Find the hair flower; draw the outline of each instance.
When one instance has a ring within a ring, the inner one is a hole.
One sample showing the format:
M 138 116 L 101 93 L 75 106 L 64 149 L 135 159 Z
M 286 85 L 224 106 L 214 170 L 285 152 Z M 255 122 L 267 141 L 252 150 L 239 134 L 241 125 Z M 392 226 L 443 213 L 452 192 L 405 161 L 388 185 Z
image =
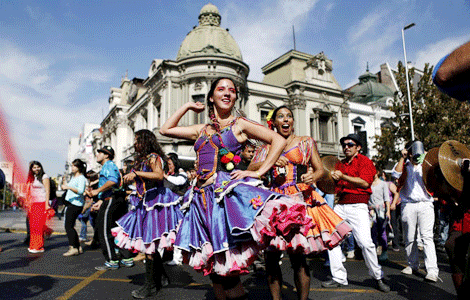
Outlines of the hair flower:
M 225 155 L 231 162 L 234 157 L 234 154 L 231 152 L 229 152 L 229 153 Z

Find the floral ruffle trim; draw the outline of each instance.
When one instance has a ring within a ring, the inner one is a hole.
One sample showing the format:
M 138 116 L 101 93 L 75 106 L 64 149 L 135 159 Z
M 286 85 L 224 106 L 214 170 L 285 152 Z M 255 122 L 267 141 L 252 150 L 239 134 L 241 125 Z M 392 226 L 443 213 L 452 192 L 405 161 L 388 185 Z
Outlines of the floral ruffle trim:
M 240 275 L 249 273 L 248 268 L 254 261 L 257 257 L 260 248 L 256 242 L 248 242 L 240 245 L 235 248 L 227 249 L 220 252 L 214 253 L 212 245 L 210 243 L 206 243 L 199 248 L 194 248 L 189 252 L 185 249 L 181 249 L 183 254 L 183 263 L 188 264 L 197 271 L 202 272 L 205 276 L 214 273 L 223 276 L 229 276 Z
M 148 254 L 153 254 L 157 251 L 161 252 L 165 250 L 169 251 L 173 250 L 173 246 L 176 239 L 176 229 L 169 232 L 166 232 L 156 239 L 149 243 L 145 243 L 141 238 L 130 238 L 128 234 L 120 227 L 116 227 L 111 230 L 112 234 L 115 238 L 116 245 L 121 248 L 129 250 L 135 253 L 140 252 Z

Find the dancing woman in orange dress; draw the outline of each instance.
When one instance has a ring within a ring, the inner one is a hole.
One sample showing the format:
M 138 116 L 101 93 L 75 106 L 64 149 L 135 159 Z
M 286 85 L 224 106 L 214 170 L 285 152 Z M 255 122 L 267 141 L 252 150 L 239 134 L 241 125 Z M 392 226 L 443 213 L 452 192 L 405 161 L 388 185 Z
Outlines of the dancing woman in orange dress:
M 304 200 L 307 204 L 307 214 L 312 217 L 314 225 L 305 236 L 307 240 L 294 240 L 284 246 L 289 253 L 290 260 L 294 271 L 294 278 L 299 299 L 307 299 L 310 285 L 310 274 L 305 255 L 319 252 L 336 247 L 352 229 L 328 206 L 326 202 L 315 190 L 315 186 L 304 183 L 307 179 L 306 174 L 309 167 L 314 168 L 310 180 L 315 182 L 323 176 L 323 169 L 316 145 L 312 138 L 294 136 L 294 120 L 292 112 L 288 107 L 282 106 L 275 109 L 268 123 L 269 127 L 274 130 L 286 139 L 287 144 L 282 154 L 271 171 L 271 190 L 282 194 L 291 195 Z M 266 255 L 266 268 L 269 286 L 274 300 L 281 299 L 282 273 L 279 264 L 281 252 L 267 250 Z M 265 145 L 257 150 L 249 169 L 256 169 L 259 163 L 263 161 L 270 145 Z M 303 253 L 289 251 L 293 243 L 302 244 Z

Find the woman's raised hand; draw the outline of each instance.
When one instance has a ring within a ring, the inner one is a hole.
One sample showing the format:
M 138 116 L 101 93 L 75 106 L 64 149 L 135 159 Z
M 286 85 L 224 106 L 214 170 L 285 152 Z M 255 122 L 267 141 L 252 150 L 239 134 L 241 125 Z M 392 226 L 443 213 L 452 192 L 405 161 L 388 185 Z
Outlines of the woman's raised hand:
M 195 102 L 191 101 L 187 103 L 188 107 L 188 109 L 193 111 L 197 113 L 199 113 L 203 111 L 205 107 L 205 105 L 204 104 L 198 101 Z

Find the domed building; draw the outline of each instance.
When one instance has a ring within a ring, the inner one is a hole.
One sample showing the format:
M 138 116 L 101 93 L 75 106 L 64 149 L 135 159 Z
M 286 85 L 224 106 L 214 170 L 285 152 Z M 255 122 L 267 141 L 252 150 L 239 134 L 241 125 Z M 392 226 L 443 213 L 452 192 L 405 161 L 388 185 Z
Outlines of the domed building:
M 177 152 L 188 167 L 194 159 L 195 155 L 192 142 L 160 136 L 158 132 L 161 125 L 180 107 L 188 101 L 204 102 L 212 81 L 217 77 L 226 76 L 232 78 L 240 92 L 236 106 L 249 119 L 262 124 L 266 124 L 265 118 L 270 110 L 281 105 L 288 105 L 294 113 L 296 134 L 310 136 L 316 140 L 320 155 L 342 155 L 339 143 L 340 138 L 353 131 L 350 111 L 349 92 L 343 90 L 336 80 L 333 71 L 333 61 L 323 52 L 313 55 L 295 50 L 291 50 L 266 64 L 262 69 L 264 77 L 262 82 L 247 80 L 250 68 L 243 60 L 242 53 L 237 43 L 227 30 L 221 27 L 221 16 L 216 6 L 207 3 L 199 12 L 199 24 L 190 31 L 183 40 L 174 60 L 166 59 L 153 59 L 146 79 L 124 77 L 119 88 L 111 88 L 109 100 L 109 112 L 101 123 L 102 133 L 93 145 L 95 150 L 103 145 L 111 145 L 116 151 L 115 161 L 119 166 L 132 155 L 134 132 L 141 129 L 149 129 L 155 133 L 165 152 Z M 181 120 L 179 124 L 184 126 L 207 122 L 207 112 L 198 114 L 190 111 Z

